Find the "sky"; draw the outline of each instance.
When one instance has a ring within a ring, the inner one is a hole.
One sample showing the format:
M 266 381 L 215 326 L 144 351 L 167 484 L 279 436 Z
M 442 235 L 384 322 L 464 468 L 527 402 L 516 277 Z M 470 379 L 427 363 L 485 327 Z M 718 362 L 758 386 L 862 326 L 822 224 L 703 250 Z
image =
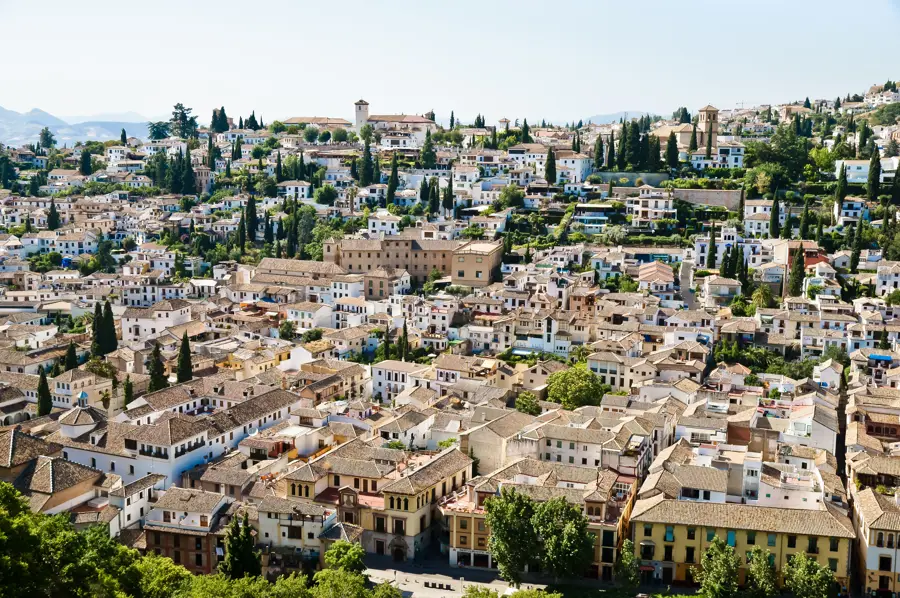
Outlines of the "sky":
M 842 96 L 900 76 L 896 34 L 900 20 L 900 0 L 866 0 L 862 6 L 831 0 L 798 1 L 616 0 L 452 0 L 448 2 L 395 0 L 267 0 L 263 2 L 190 0 L 139 2 L 87 0 L 0 0 L 3 43 L 0 106 L 19 112 L 38 107 L 59 117 L 134 112 L 152 118 L 164 117 L 178 101 L 193 109 L 201 124 L 208 123 L 212 107 L 224 105 L 229 116 L 261 115 L 265 123 L 294 116 L 327 116 L 353 119 L 353 102 L 364 97 L 372 114 L 420 114 L 433 109 L 441 122 L 452 112 L 469 122 L 480 112 L 490 125 L 502 117 L 565 122 L 620 111 L 647 111 L 668 115 L 682 104 L 692 111 L 709 103 L 720 108 Z

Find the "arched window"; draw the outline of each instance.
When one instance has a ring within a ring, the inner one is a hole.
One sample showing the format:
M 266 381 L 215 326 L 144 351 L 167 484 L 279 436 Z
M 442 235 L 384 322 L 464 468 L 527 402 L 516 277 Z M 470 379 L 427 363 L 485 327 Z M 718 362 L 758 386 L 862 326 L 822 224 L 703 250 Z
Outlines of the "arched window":
M 394 498 L 392 495 L 389 499 L 390 508 L 393 509 L 394 509 Z
M 876 546 L 881 547 L 885 546 L 884 545 L 884 536 L 883 532 L 878 532 L 876 538 Z
M 887 535 L 887 548 L 893 548 L 894 546 L 894 535 L 890 533 L 888 534 Z
M 296 495 L 296 484 L 292 483 L 291 486 L 291 495 Z
M 408 511 L 408 498 L 404 498 L 404 510 Z

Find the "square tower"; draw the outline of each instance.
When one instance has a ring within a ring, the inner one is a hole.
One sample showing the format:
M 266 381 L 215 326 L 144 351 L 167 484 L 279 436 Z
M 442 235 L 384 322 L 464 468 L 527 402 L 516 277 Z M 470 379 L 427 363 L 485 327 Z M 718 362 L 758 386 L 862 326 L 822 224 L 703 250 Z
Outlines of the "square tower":
M 719 123 L 718 120 L 718 109 L 710 105 L 708 105 L 698 111 L 698 123 L 697 127 L 698 139 L 698 147 L 704 147 L 707 141 L 706 136 L 708 132 L 712 138 L 711 147 L 717 147 L 717 136 Z
M 355 104 L 355 130 L 358 134 L 363 126 L 367 123 L 369 115 L 369 103 L 362 99 L 360 99 Z

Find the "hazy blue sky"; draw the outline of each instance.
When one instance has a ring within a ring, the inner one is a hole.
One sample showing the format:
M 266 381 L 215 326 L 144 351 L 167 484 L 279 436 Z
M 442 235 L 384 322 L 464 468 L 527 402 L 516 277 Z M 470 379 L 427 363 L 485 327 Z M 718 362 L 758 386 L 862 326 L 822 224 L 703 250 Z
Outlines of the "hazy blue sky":
M 441 120 L 452 110 L 468 119 L 482 112 L 490 124 L 502 116 L 563 121 L 623 110 L 648 110 L 666 114 L 682 104 L 693 110 L 710 102 L 719 107 L 842 95 L 900 75 L 896 32 L 900 23 L 900 0 L 866 0 L 857 3 L 829 0 L 700 1 L 504 0 L 399 1 L 355 0 L 176 1 L 0 0 L 3 45 L 0 107 L 21 111 L 37 107 L 60 116 L 134 111 L 150 117 L 165 115 L 176 101 L 184 102 L 207 123 L 212 106 L 225 105 L 228 115 L 261 114 L 265 122 L 292 116 L 324 115 L 352 119 L 353 102 L 362 96 L 371 103 L 371 113 L 420 113 L 433 108 Z

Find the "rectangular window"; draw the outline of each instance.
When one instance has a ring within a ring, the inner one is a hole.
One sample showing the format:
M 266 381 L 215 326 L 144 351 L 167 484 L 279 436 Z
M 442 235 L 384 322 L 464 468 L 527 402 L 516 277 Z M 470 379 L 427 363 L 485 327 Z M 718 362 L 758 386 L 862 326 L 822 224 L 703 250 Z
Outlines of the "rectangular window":
M 756 532 L 754 531 L 748 531 L 747 534 L 747 544 L 750 545 L 755 545 L 756 541 Z
M 666 526 L 665 533 L 665 541 L 669 542 L 673 542 L 674 540 L 674 527 L 672 526 Z M 665 560 L 669 560 L 671 559 L 667 559 Z
M 706 537 L 707 542 L 711 542 L 715 537 L 716 533 L 714 528 L 707 528 L 707 532 Z
M 694 563 L 694 558 L 695 548 L 693 547 L 686 547 L 685 552 L 685 562 L 688 563 Z
M 652 536 L 652 524 L 645 524 L 644 527 L 644 537 L 648 537 Z
M 727 533 L 727 544 L 732 547 L 734 547 L 736 543 L 736 532 L 733 530 L 728 530 Z
M 687 536 L 688 540 L 694 540 L 696 535 L 696 529 L 692 527 L 687 528 Z
M 788 538 L 788 548 L 796 548 L 797 538 L 795 535 L 789 535 Z
M 830 551 L 833 552 L 837 552 L 839 549 L 839 539 L 834 537 L 830 538 Z
M 767 545 L 770 547 L 774 547 L 776 544 L 776 535 L 771 533 L 768 536 L 767 541 Z

